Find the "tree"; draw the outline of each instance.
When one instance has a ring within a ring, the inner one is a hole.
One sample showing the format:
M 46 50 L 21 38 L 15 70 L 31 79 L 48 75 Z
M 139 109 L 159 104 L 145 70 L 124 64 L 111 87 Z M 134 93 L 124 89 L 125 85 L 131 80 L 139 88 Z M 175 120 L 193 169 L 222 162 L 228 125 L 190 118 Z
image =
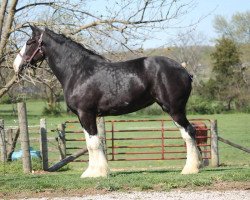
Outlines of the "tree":
M 210 98 L 214 98 L 223 102 L 226 104 L 228 110 L 232 110 L 232 102 L 238 98 L 241 94 L 241 90 L 244 86 L 244 82 L 242 77 L 241 68 L 240 53 L 238 48 L 235 42 L 228 38 L 223 37 L 217 40 L 217 43 L 215 47 L 215 51 L 211 55 L 213 62 L 213 76 L 206 85 L 208 91 L 207 92 L 210 96 Z
M 224 17 L 219 15 L 220 16 L 215 17 L 214 23 L 214 27 L 217 32 L 220 36 L 221 37 L 226 37 L 231 39 L 237 43 L 239 45 L 241 52 L 240 58 L 243 64 L 242 67 L 242 75 L 244 79 L 246 84 L 249 86 L 250 72 L 250 55 L 249 57 L 250 49 L 250 11 L 246 11 L 248 12 L 234 14 L 230 20 L 228 20 Z
M 170 56 L 180 63 L 183 63 L 184 65 L 187 69 L 189 73 L 193 75 L 193 77 L 194 87 L 201 85 L 200 84 L 202 73 L 204 73 L 205 69 L 205 64 L 202 59 L 202 55 L 204 55 L 204 50 L 206 50 L 206 48 L 204 44 L 206 40 L 204 36 L 200 33 L 197 33 L 193 30 L 189 30 L 187 31 L 178 33 L 176 38 L 171 42 L 173 47 L 171 49 L 171 55 Z
M 215 17 L 214 23 L 214 27 L 217 32 L 220 36 L 228 37 L 235 41 L 235 42 L 243 44 L 250 43 L 250 11 L 248 11 L 244 13 L 237 13 L 232 16 L 231 20 L 228 20 L 224 17 L 219 15 Z

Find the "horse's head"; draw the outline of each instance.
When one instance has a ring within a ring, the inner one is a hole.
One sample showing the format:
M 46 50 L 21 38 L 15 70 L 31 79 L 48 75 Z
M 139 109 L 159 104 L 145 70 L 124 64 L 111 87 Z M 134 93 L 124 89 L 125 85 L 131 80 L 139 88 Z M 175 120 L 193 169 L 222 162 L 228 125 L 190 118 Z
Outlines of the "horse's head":
M 34 26 L 30 26 L 32 30 L 32 36 L 26 43 L 16 57 L 13 64 L 14 69 L 16 73 L 20 72 L 23 68 L 36 65 L 39 61 L 42 61 L 45 57 L 42 49 L 43 41 L 43 31 L 38 28 Z

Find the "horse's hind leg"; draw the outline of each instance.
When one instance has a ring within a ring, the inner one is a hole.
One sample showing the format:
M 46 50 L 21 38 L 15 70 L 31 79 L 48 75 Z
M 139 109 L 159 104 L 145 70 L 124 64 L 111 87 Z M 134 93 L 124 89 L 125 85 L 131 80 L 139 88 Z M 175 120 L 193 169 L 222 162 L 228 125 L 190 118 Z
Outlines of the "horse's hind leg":
M 163 99 L 158 98 L 157 100 L 159 105 L 160 105 L 165 112 L 169 113 L 175 123 L 179 129 L 181 133 L 181 135 L 185 142 L 186 143 L 187 155 L 186 163 L 182 171 L 182 174 L 189 174 L 198 173 L 202 162 L 201 155 L 197 147 L 197 145 L 195 139 L 195 130 L 191 124 L 189 122 L 186 117 L 185 110 L 186 101 L 184 100 L 180 101 L 176 100 L 171 102 L 162 100 Z
M 197 147 L 197 145 L 195 139 L 195 130 L 193 127 L 186 118 L 186 116 L 184 112 L 182 113 L 172 113 L 171 115 L 175 123 L 179 129 L 181 133 L 182 137 L 186 143 L 187 155 L 186 163 L 182 171 L 182 174 L 189 174 L 198 173 L 199 171 L 199 169 L 202 165 L 202 160 L 200 152 Z
M 95 177 L 107 177 L 109 172 L 107 160 L 105 155 L 101 141 L 97 133 L 96 121 L 96 117 L 90 113 L 81 112 L 79 115 L 79 119 L 84 129 L 86 143 L 89 155 L 89 165 L 87 169 L 83 173 L 80 178 Z

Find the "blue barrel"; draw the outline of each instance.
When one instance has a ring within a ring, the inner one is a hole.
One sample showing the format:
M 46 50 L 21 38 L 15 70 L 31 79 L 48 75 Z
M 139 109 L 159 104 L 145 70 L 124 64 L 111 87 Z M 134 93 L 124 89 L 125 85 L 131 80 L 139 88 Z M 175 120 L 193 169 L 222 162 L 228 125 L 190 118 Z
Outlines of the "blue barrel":
M 12 161 L 21 159 L 22 158 L 22 154 L 23 154 L 22 150 L 17 151 L 13 152 L 13 153 L 11 157 Z M 31 148 L 30 146 L 30 152 L 31 158 L 37 158 L 41 159 L 41 152 L 39 151 L 33 150 L 32 146 Z

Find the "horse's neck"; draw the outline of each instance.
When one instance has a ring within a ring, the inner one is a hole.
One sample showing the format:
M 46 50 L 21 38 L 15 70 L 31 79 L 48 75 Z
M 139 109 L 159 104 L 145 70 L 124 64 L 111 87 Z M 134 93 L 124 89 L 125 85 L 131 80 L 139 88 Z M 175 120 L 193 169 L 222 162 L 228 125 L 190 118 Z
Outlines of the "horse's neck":
M 45 48 L 45 52 L 48 63 L 54 74 L 65 89 L 65 85 L 67 85 L 67 82 L 75 75 L 74 72 L 76 67 L 81 67 L 78 65 L 83 65 L 87 64 L 83 62 L 87 62 L 91 59 L 91 67 L 93 67 L 95 62 L 98 62 L 103 59 L 99 57 L 94 55 L 90 55 L 88 51 L 86 49 L 86 53 L 84 50 L 75 48 L 73 46 L 67 45 L 63 43 L 62 44 L 57 42 L 52 38 L 48 37 L 46 42 L 47 44 Z M 93 57 L 94 59 L 91 58 Z
M 72 57 L 71 49 L 65 46 L 65 44 L 61 44 L 56 42 L 52 39 L 45 48 L 46 59 L 47 59 L 49 66 L 63 87 L 65 85 L 72 75 L 72 66 L 73 66 L 80 60 L 75 59 L 75 55 L 73 56 Z

